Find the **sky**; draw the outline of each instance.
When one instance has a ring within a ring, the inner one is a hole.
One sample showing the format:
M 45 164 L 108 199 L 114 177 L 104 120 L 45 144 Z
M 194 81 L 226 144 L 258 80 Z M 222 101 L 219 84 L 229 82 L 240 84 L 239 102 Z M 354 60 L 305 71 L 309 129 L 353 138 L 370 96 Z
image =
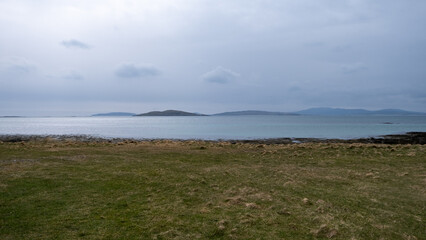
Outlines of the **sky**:
M 426 1 L 420 0 L 200 0 L 73 0 L 0 0 L 0 115 L 51 116 L 82 116 L 96 113 L 117 111 L 139 113 L 156 110 L 176 109 L 207 114 L 227 111 L 248 110 L 262 110 L 289 112 L 313 107 L 365 108 L 370 110 L 392 108 L 426 112 Z

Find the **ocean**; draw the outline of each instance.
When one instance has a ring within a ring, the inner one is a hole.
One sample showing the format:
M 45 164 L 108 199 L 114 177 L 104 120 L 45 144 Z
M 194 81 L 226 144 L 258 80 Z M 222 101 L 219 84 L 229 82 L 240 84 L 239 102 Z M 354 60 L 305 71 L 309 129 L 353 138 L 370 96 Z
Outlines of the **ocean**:
M 0 118 L 0 135 L 87 135 L 106 138 L 165 139 L 196 139 L 211 140 L 283 138 L 333 138 L 344 139 L 368 137 L 374 137 L 382 135 L 403 133 L 413 131 L 421 131 L 426 132 L 426 116 L 318 116 L 299 115 L 295 116 L 217 116 L 183 117 L 16 117 L 8 117 Z

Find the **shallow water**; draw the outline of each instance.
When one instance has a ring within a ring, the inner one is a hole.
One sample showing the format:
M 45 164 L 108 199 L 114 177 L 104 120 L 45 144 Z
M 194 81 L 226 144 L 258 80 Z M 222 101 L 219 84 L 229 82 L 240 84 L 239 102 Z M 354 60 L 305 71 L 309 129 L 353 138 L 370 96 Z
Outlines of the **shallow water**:
M 218 139 L 250 139 L 291 137 L 300 138 L 337 138 L 344 139 L 366 137 L 402 133 L 413 131 L 426 131 L 426 116 L 208 116 L 206 117 L 57 117 L 35 118 L 31 117 L 13 118 L 0 118 L 0 134 L 50 135 L 78 135 L 82 134 L 108 138 L 112 137 L 144 139 L 142 138 L 199 139 L 213 140 Z

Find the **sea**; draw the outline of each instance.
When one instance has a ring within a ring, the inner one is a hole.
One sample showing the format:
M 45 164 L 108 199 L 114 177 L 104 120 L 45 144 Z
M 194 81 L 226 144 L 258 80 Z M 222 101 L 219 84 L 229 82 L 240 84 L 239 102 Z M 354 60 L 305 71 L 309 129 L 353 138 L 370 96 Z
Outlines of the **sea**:
M 0 118 L 0 135 L 85 135 L 104 138 L 164 139 L 190 139 L 213 140 L 231 140 L 281 138 L 299 138 L 346 139 L 370 137 L 375 137 L 392 134 L 400 134 L 414 131 L 426 132 L 426 116 L 322 116 L 302 115 L 276 116 L 266 115 L 264 116 L 207 116 L 185 117 L 4 117 Z

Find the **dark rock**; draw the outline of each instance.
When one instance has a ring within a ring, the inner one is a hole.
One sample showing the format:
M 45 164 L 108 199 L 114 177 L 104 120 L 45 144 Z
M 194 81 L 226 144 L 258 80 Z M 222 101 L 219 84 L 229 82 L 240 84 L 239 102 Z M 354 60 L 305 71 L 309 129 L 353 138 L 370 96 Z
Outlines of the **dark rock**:
M 276 138 L 266 139 L 244 140 L 223 140 L 219 141 L 209 140 L 203 142 L 227 142 L 231 144 L 243 143 L 254 144 L 261 146 L 277 144 L 289 144 L 312 143 L 353 143 L 376 144 L 419 144 L 423 145 L 426 144 L 426 132 L 410 132 L 403 134 L 395 134 L 369 138 L 347 139 L 331 139 L 309 138 Z M 0 135 L 0 142 L 17 142 L 40 141 L 48 141 L 52 140 L 59 141 L 68 141 L 91 142 L 103 142 L 116 143 L 126 141 L 131 141 L 131 143 L 136 143 L 142 141 L 154 141 L 154 139 L 135 139 L 113 138 L 104 138 L 87 135 Z M 172 140 L 170 141 L 186 142 L 192 140 Z M 164 139 L 155 139 L 158 140 L 166 140 Z

